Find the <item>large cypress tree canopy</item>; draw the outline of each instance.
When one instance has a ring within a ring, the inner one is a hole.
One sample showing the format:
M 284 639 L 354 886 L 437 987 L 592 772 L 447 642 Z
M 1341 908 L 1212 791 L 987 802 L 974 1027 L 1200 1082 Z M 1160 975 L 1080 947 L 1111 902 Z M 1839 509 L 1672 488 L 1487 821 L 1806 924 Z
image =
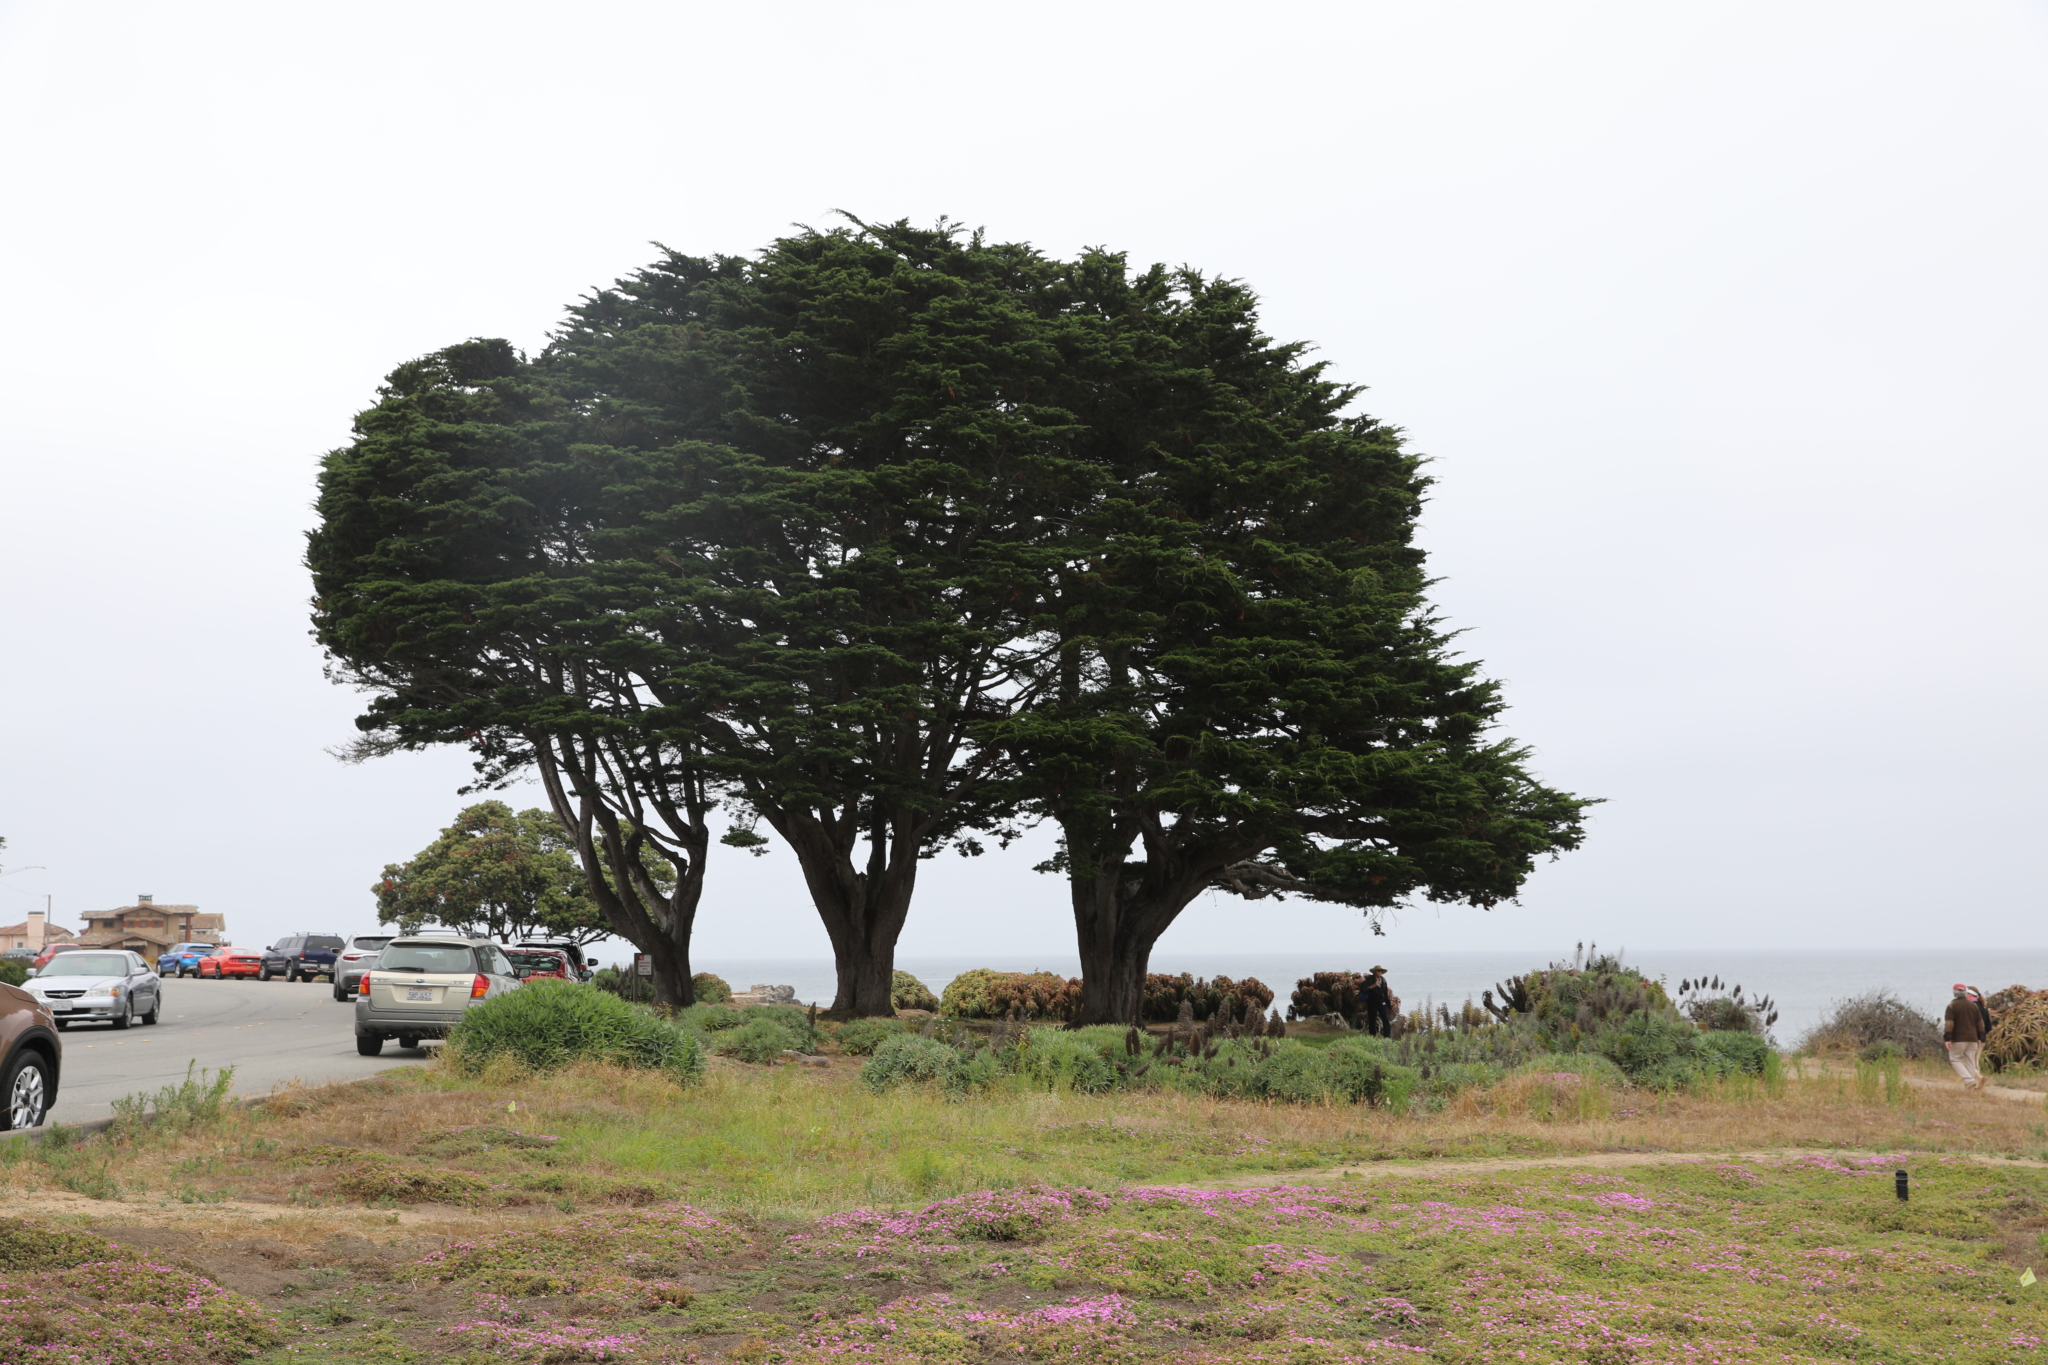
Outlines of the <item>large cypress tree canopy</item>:
M 1514 894 L 1537 857 L 1577 843 L 1582 802 L 1536 783 L 1516 745 L 1491 734 L 1503 701 L 1431 619 L 1413 526 L 1427 482 L 1395 430 L 1351 411 L 1358 394 L 1258 329 L 1254 297 L 1240 285 L 1089 252 L 1070 262 L 952 230 L 897 225 L 794 234 L 754 258 L 663 258 L 581 304 L 538 356 L 477 340 L 401 367 L 322 474 L 321 525 L 311 539 L 318 635 L 349 676 L 375 693 L 362 724 L 377 745 L 468 744 L 492 781 L 538 764 L 566 823 L 654 844 L 700 878 L 707 804 L 732 802 L 744 846 L 761 819 L 795 849 L 840 957 L 842 1008 L 881 1009 L 919 858 L 1040 816 L 1058 820 L 1085 950 L 1091 915 L 1121 927 L 1123 967 L 1203 888 L 1295 892 L 1377 909 L 1415 895 L 1487 905 Z

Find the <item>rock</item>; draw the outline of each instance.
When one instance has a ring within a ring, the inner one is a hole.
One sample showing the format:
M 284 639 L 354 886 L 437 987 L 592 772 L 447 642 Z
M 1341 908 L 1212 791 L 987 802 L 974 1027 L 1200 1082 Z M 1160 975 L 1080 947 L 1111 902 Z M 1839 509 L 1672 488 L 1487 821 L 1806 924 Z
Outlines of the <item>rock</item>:
M 820 1067 L 830 1067 L 830 1058 L 821 1055 L 805 1054 L 790 1050 L 784 1050 L 781 1055 L 784 1060 L 801 1066 Z
M 1351 1026 L 1348 1020 L 1340 1013 L 1332 1012 L 1321 1017 L 1321 1022 L 1329 1026 L 1349 1031 Z
M 796 1003 L 794 987 L 786 985 L 775 985 L 756 983 L 747 991 L 735 993 L 728 1003 L 735 1008 L 758 1005 L 787 1005 Z

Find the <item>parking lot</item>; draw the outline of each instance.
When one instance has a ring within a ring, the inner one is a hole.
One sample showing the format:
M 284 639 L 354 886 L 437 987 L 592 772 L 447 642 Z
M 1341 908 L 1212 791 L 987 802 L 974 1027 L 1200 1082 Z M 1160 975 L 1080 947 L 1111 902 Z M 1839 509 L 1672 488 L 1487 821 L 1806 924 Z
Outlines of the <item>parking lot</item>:
M 262 1094 L 293 1079 L 316 1084 L 362 1077 L 390 1067 L 419 1063 L 426 1054 L 387 1046 L 383 1057 L 358 1056 L 353 1035 L 353 1005 L 335 1002 L 328 982 L 186 979 L 165 979 L 161 1023 L 118 1031 L 101 1024 L 76 1024 L 65 1033 L 61 1090 L 50 1120 L 62 1124 L 110 1117 L 114 1099 L 183 1079 L 189 1062 L 214 1070 L 234 1066 L 233 1092 L 238 1095 Z

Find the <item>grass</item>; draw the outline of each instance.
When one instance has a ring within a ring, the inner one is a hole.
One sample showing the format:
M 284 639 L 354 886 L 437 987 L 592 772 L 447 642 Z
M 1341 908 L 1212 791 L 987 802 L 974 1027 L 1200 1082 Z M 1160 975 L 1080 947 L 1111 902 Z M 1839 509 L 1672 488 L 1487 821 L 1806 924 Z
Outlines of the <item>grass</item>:
M 1907 1085 L 1942 1074 L 1938 1064 L 1790 1065 L 1668 1096 L 1537 1069 L 1405 1114 L 1352 1106 L 1263 1104 L 1165 1092 L 1097 1095 L 1003 1087 L 959 1101 L 918 1087 L 876 1093 L 857 1082 L 858 1057 L 825 1068 L 753 1067 L 715 1058 L 701 1084 L 680 1089 L 657 1072 L 593 1063 L 539 1075 L 501 1058 L 474 1074 L 435 1064 L 77 1143 L 0 1144 L 0 1192 L 37 1261 L 0 1266 L 0 1360 L 190 1360 L 417 1361 L 721 1360 L 809 1365 L 1008 1359 L 1295 1365 L 1390 1359 L 1535 1361 L 2037 1359 L 2048 1290 L 2017 1287 L 2025 1264 L 2048 1272 L 2048 1170 L 1970 1160 L 2007 1155 L 2048 1161 L 2048 1107 Z M 1600 1165 L 1660 1154 L 1703 1154 L 1677 1165 Z M 1910 1169 L 1914 1199 L 1895 1200 L 1890 1171 Z M 1513 1168 L 1531 1156 L 1584 1162 L 1564 1169 Z M 77 1223 L 114 1234 L 81 1250 Z M 146 1342 L 149 1313 L 165 1317 L 160 1346 Z

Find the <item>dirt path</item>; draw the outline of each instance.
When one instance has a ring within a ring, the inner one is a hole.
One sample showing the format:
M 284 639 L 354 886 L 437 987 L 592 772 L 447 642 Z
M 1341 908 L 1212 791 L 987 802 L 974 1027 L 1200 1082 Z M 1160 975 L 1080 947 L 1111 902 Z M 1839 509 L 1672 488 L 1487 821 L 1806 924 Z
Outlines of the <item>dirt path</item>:
M 1961 1153 L 1880 1152 L 1839 1149 L 1791 1148 L 1732 1152 L 1594 1152 L 1560 1157 L 1368 1162 L 1307 1171 L 1268 1173 L 1178 1184 L 1177 1188 L 1248 1189 L 1365 1179 L 1493 1173 L 1556 1168 L 1618 1168 L 1670 1165 L 1690 1162 L 1765 1161 L 1817 1155 L 1848 1158 L 1895 1157 L 1902 1160 L 1931 1155 L 1968 1160 L 1991 1167 L 2048 1168 L 2048 1161 Z

